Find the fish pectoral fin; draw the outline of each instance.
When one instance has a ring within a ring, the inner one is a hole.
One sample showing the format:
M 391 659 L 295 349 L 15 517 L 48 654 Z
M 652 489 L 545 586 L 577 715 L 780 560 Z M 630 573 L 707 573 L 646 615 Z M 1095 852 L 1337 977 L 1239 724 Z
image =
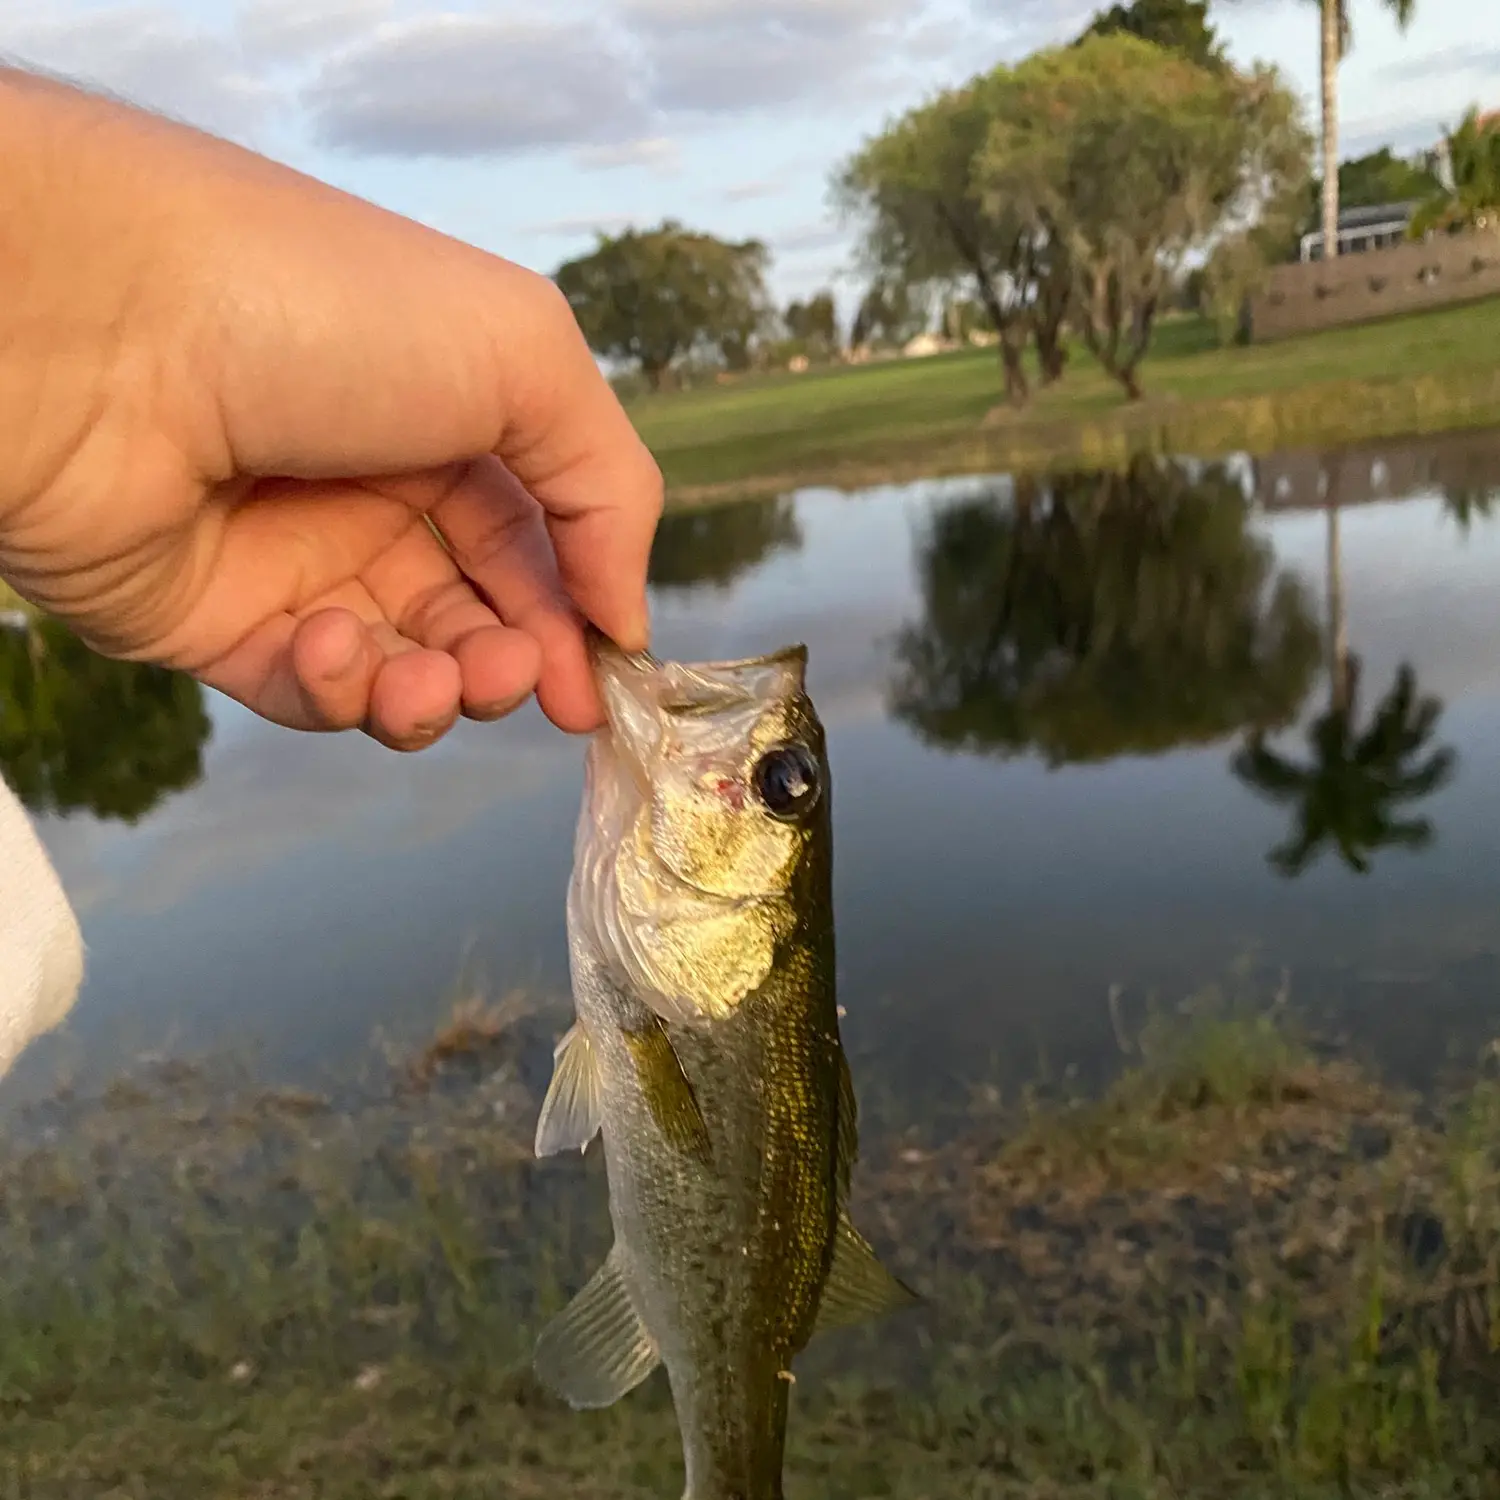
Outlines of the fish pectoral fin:
M 638 1315 L 620 1271 L 618 1245 L 573 1301 L 543 1329 L 534 1351 L 533 1366 L 540 1381 L 576 1409 L 596 1409 L 610 1406 L 646 1379 L 660 1362 L 659 1350 Z
M 555 1048 L 553 1074 L 539 1116 L 535 1140 L 535 1155 L 540 1158 L 573 1149 L 583 1152 L 600 1129 L 602 1114 L 602 1094 L 597 1058 L 587 1034 L 576 1021 Z
M 623 1033 L 634 1062 L 643 1096 L 652 1117 L 663 1136 L 676 1150 L 706 1164 L 711 1160 L 711 1144 L 699 1102 L 665 1026 L 654 1016 L 644 1028 Z
M 823 1288 L 814 1329 L 815 1335 L 876 1318 L 916 1303 L 920 1299 L 880 1263 L 873 1249 L 854 1226 L 846 1213 L 840 1211 L 832 1263 Z

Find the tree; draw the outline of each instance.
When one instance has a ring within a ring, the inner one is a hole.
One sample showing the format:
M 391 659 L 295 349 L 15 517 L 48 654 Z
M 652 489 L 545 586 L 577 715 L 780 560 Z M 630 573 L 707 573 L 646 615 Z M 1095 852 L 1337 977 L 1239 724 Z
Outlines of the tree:
M 1361 874 L 1369 873 L 1375 853 L 1387 847 L 1419 849 L 1430 843 L 1434 833 L 1430 819 L 1406 816 L 1405 809 L 1447 783 L 1456 761 L 1451 748 L 1427 749 L 1442 708 L 1435 698 L 1418 696 L 1413 669 L 1404 664 L 1365 731 L 1358 731 L 1359 660 L 1349 657 L 1328 706 L 1307 731 L 1310 759 L 1302 765 L 1271 750 L 1260 736 L 1253 736 L 1233 760 L 1233 770 L 1242 782 L 1268 800 L 1294 809 L 1295 825 L 1289 837 L 1272 849 L 1267 859 L 1283 876 L 1294 877 L 1306 871 L 1330 846 L 1347 867 Z
M 1408 232 L 1415 238 L 1435 230 L 1446 232 L 1500 224 L 1500 115 L 1482 116 L 1476 106 L 1468 111 L 1458 127 L 1444 136 L 1447 182 L 1436 182 L 1413 216 Z
M 0 769 L 23 803 L 37 812 L 86 812 L 135 824 L 166 795 L 193 786 L 201 777 L 203 749 L 212 731 L 200 685 L 190 677 L 151 666 L 114 661 L 93 653 L 59 623 L 41 618 L 22 628 L 0 628 Z
M 1021 361 L 1035 318 L 1057 314 L 1050 341 L 1055 348 L 1062 314 L 1049 303 L 1041 309 L 1031 306 L 1032 262 L 1039 248 L 1036 222 L 1003 202 L 987 207 L 975 179 L 976 163 L 991 129 L 997 98 L 1009 85 L 1010 72 L 1002 68 L 945 92 L 902 117 L 864 145 L 837 175 L 834 192 L 846 215 L 864 224 L 862 260 L 878 284 L 916 287 L 969 282 L 997 332 L 1007 400 L 1019 405 L 1029 397 L 1029 384 Z M 1052 376 L 1060 372 L 1060 360 L 1044 366 Z
M 1337 257 L 1339 204 L 1337 68 L 1353 41 L 1348 0 L 1317 0 L 1320 11 L 1320 74 L 1323 255 L 1329 258 Z M 1415 9 L 1415 0 L 1380 0 L 1404 31 Z
M 930 312 L 924 298 L 915 295 L 907 284 L 899 280 L 878 278 L 867 290 L 858 307 L 851 327 L 850 344 L 857 347 L 874 341 L 899 346 L 925 329 L 930 321 Z
M 1117 4 L 1097 14 L 1080 39 L 1124 33 L 1181 53 L 1201 67 L 1216 68 L 1226 66 L 1222 45 L 1214 28 L 1209 22 L 1207 0 L 1134 0 L 1130 5 Z
M 748 368 L 754 340 L 766 323 L 770 308 L 765 282 L 769 253 L 759 241 L 731 243 L 688 230 L 670 219 L 654 230 L 628 230 L 616 237 L 600 235 L 594 252 L 560 266 L 554 278 L 566 297 L 592 350 L 602 356 L 636 360 L 652 390 L 662 389 L 676 360 L 693 349 L 714 349 L 730 369 Z
M 793 502 L 788 497 L 770 501 L 750 500 L 668 513 L 662 519 L 654 538 L 648 569 L 648 582 L 659 589 L 686 589 L 707 585 L 723 589 L 779 552 L 800 549 L 802 537 Z
M 1245 74 L 1200 67 L 1186 57 L 1125 34 L 1113 34 L 1037 54 L 1019 66 L 992 127 L 979 169 L 986 204 L 1044 224 L 1064 249 L 1073 274 L 1070 320 L 1103 366 L 1134 400 L 1142 394 L 1135 372 L 1148 347 L 1157 307 L 1191 252 L 1222 239 L 1258 233 L 1295 201 L 1305 184 L 1309 141 L 1301 126 L 1296 101 L 1271 68 Z
M 1218 465 L 1196 474 L 1176 463 L 1140 458 L 1122 472 L 1069 474 L 1015 482 L 1014 491 L 955 502 L 935 514 L 918 556 L 924 613 L 898 635 L 891 708 L 928 743 L 956 750 L 1007 755 L 1036 751 L 1052 765 L 1166 751 L 1182 744 L 1209 744 L 1250 726 L 1291 723 L 1312 686 L 1318 657 L 1316 624 L 1304 588 L 1294 574 L 1277 570 L 1270 546 L 1249 529 L 1253 509 L 1235 478 Z
M 1387 146 L 1340 163 L 1338 170 L 1338 194 L 1341 207 L 1365 207 L 1426 199 L 1440 189 L 1441 184 L 1429 165 L 1421 159 L 1410 160 L 1399 157 Z M 1317 222 L 1322 196 L 1322 176 L 1316 176 L 1310 182 L 1308 228 Z
M 782 316 L 788 336 L 813 357 L 829 358 L 839 350 L 839 329 L 836 305 L 831 291 L 822 290 L 804 302 L 791 301 Z

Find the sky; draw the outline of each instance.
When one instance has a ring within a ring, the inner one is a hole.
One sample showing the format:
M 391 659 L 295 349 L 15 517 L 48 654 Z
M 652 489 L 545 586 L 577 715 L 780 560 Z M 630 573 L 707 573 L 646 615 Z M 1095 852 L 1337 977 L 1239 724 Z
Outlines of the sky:
M 0 56 L 84 81 L 214 131 L 463 240 L 545 272 L 592 246 L 595 232 L 672 218 L 726 238 L 760 237 L 773 250 L 772 288 L 782 299 L 832 285 L 845 301 L 856 284 L 854 228 L 841 222 L 829 199 L 829 177 L 867 135 L 938 88 L 1075 34 L 1096 6 L 1087 0 L 0 0 Z M 1403 35 L 1378 0 L 1351 0 L 1356 44 L 1340 70 L 1343 155 L 1389 143 L 1402 152 L 1429 145 L 1473 103 L 1500 106 L 1500 13 L 1489 0 L 1417 0 L 1415 20 Z M 1316 119 L 1317 8 L 1306 0 L 1216 0 L 1210 11 L 1234 61 L 1276 63 Z

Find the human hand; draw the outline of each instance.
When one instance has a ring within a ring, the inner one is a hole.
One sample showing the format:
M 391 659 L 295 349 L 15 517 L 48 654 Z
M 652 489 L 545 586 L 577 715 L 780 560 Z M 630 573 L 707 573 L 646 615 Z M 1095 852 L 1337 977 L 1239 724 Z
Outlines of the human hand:
M 548 280 L 214 138 L 60 85 L 0 69 L 0 283 L 9 289 L 0 309 L 0 574 L 105 654 L 181 668 L 281 724 L 318 731 L 360 727 L 392 748 L 419 749 L 464 716 L 496 719 L 532 693 L 560 728 L 587 731 L 601 718 L 582 640 L 581 615 L 631 649 L 646 645 L 645 567 L 662 497 L 660 473 L 595 365 L 566 303 Z

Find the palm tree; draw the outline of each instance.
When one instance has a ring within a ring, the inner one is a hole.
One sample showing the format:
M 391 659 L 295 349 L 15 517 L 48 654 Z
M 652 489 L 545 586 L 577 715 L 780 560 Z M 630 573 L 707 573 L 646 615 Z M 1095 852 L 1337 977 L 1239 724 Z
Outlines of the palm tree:
M 1442 149 L 1446 157 L 1446 170 L 1441 173 L 1441 188 L 1421 204 L 1413 216 L 1409 232 L 1415 237 L 1434 230 L 1451 232 L 1462 229 L 1487 227 L 1500 221 L 1500 115 L 1482 115 L 1476 106 L 1469 110 L 1458 127 L 1445 136 Z
M 1289 878 L 1305 871 L 1329 845 L 1358 874 L 1368 873 L 1374 853 L 1387 847 L 1422 848 L 1434 835 L 1430 819 L 1403 815 L 1404 809 L 1442 786 L 1450 777 L 1456 757 L 1450 748 L 1426 750 L 1442 708 L 1435 698 L 1418 696 L 1414 671 L 1404 663 L 1364 733 L 1357 732 L 1359 659 L 1348 658 L 1338 687 L 1331 688 L 1329 708 L 1313 724 L 1307 737 L 1313 754 L 1306 764 L 1278 755 L 1256 734 L 1234 758 L 1235 776 L 1269 800 L 1296 809 L 1296 825 L 1291 835 L 1269 852 L 1269 863 Z
M 1323 256 L 1330 259 L 1338 254 L 1337 224 L 1339 212 L 1337 102 L 1337 67 L 1353 41 L 1348 0 L 1318 0 L 1321 16 L 1320 40 Z M 1415 0 L 1381 0 L 1404 31 L 1415 9 Z

